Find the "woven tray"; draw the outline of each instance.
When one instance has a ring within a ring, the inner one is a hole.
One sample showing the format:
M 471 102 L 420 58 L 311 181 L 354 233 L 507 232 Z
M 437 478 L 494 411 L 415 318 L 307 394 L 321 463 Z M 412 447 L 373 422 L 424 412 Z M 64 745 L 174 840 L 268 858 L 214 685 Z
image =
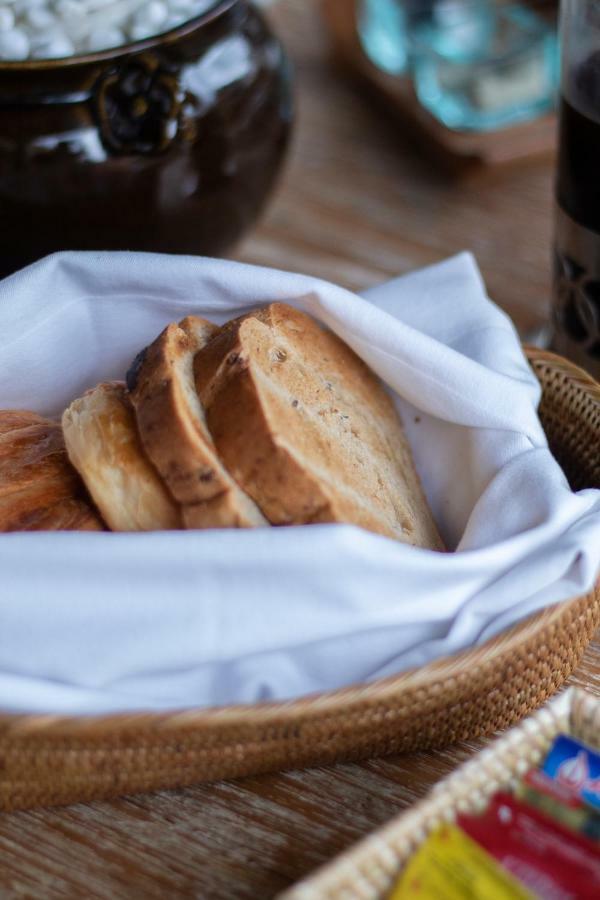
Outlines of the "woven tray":
M 561 732 L 568 733 L 590 746 L 600 749 L 600 699 L 582 690 L 571 688 L 455 771 L 435 786 L 426 798 L 319 870 L 315 874 L 279 896 L 278 900 L 384 900 L 407 862 L 429 833 L 444 822 L 453 821 L 458 812 L 477 812 L 497 790 L 512 787 L 524 772 L 540 763 L 555 737 Z
M 595 591 L 539 613 L 478 648 L 381 681 L 288 702 L 169 713 L 140 713 L 98 717 L 0 716 L 0 810 L 50 805 L 188 785 L 196 782 L 229 779 L 257 773 L 443 746 L 461 739 L 471 739 L 511 725 L 550 696 L 572 672 L 600 622 L 600 583 Z M 600 387 L 579 369 L 551 354 L 531 349 L 528 357 L 544 389 L 540 412 L 551 445 L 574 487 L 600 487 Z

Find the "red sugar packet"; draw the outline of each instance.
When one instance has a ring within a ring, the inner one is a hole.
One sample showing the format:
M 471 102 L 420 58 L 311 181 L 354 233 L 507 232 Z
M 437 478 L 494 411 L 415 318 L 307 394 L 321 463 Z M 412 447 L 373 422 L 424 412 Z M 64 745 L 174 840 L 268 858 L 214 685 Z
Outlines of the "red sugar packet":
M 485 811 L 480 815 L 459 815 L 457 822 L 461 829 L 486 850 L 534 894 L 545 900 L 597 900 L 600 896 L 600 853 L 593 841 L 565 827 L 509 794 L 501 792 L 494 795 Z

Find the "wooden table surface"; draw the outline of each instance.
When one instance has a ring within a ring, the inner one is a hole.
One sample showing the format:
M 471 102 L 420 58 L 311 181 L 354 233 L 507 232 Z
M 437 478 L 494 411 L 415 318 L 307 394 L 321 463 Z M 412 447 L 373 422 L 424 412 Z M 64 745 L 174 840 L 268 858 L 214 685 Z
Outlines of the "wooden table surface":
M 234 255 L 241 259 L 322 276 L 352 288 L 361 288 L 467 248 L 475 252 L 491 294 L 525 330 L 540 323 L 546 314 L 549 280 L 552 160 L 537 160 L 494 171 L 479 171 L 457 180 L 443 174 L 409 143 L 408 136 L 333 68 L 328 58 L 327 42 L 312 0 L 282 0 L 270 13 L 294 60 L 298 87 L 298 124 L 287 169 L 263 221 Z M 464 744 L 442 752 L 399 757 L 256 778 L 110 802 L 83 804 L 57 810 L 37 810 L 0 816 L 0 898 L 205 898 L 209 899 L 270 898 L 415 801 L 477 746 Z M 600 695 L 600 644 L 591 647 L 573 680 Z

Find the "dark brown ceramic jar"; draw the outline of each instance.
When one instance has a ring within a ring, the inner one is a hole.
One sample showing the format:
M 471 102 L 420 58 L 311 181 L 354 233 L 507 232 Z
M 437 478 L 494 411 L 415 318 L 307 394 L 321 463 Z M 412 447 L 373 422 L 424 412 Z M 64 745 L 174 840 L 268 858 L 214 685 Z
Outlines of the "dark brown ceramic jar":
M 206 13 L 167 34 L 107 51 L 60 60 L 0 63 L 0 277 L 44 255 L 60 249 L 128 249 L 215 255 L 227 248 L 255 218 L 271 186 L 283 155 L 291 119 L 290 75 L 284 53 L 257 10 L 244 0 L 219 0 Z

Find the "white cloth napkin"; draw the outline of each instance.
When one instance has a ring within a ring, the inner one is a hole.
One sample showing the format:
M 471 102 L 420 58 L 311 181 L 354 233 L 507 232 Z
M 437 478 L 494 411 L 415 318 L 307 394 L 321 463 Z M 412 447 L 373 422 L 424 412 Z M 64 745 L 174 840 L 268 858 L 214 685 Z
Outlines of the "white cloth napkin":
M 548 449 L 535 409 L 540 394 L 509 319 L 488 300 L 474 261 L 468 253 L 369 291 L 364 298 L 313 278 L 216 260 L 126 253 L 69 253 L 52 256 L 0 283 L 0 407 L 22 407 L 53 415 L 95 382 L 123 376 L 130 361 L 168 322 L 196 312 L 219 323 L 261 303 L 282 299 L 318 317 L 356 350 L 395 392 L 432 507 L 452 553 L 442 554 L 411 548 L 347 525 L 248 530 L 138 534 L 32 533 L 0 535 L 0 708 L 13 711 L 85 713 L 225 704 L 292 697 L 385 676 L 479 643 L 535 610 L 591 589 L 600 565 L 600 491 L 586 490 L 574 495 Z

